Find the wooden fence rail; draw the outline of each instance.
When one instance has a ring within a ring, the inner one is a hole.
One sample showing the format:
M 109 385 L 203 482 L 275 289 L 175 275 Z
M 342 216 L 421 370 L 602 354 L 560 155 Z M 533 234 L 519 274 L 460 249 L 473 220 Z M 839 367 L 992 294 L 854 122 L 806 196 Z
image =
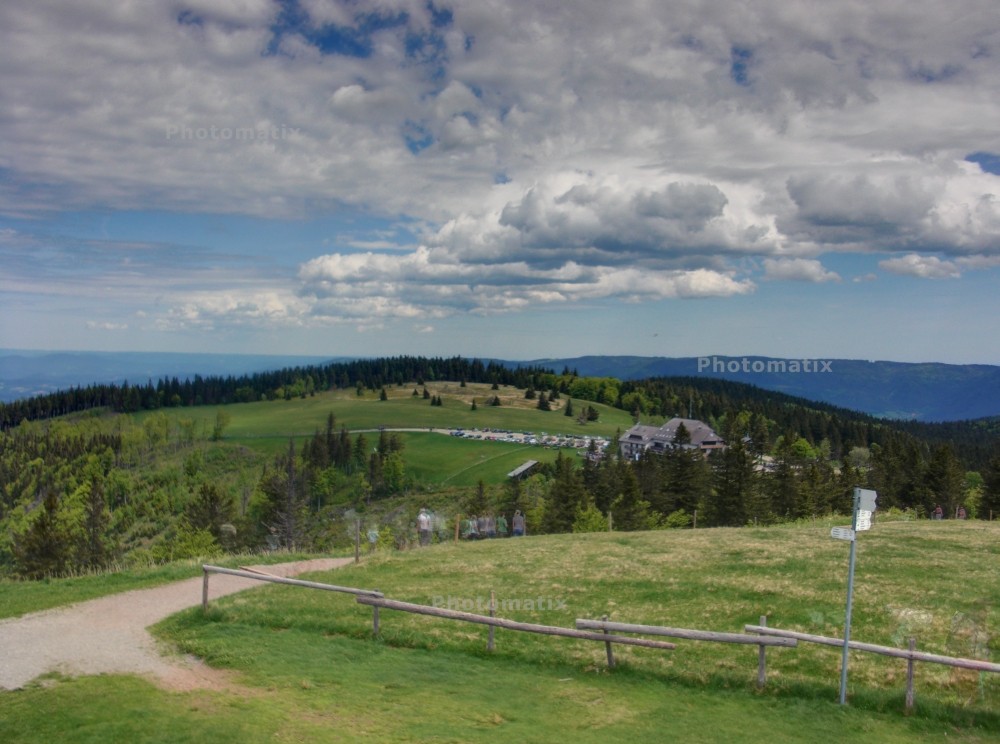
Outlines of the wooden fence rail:
M 358 603 L 373 607 L 373 632 L 378 633 L 380 620 L 378 610 L 382 608 L 479 624 L 517 631 L 603 642 L 609 646 L 613 643 L 669 650 L 676 649 L 676 644 L 666 642 L 612 635 L 605 633 L 590 632 L 568 628 L 515 621 L 508 619 L 471 613 L 371 596 L 360 595 L 355 598 Z M 609 664 L 613 667 L 613 658 L 609 656 Z
M 600 620 L 576 619 L 576 628 L 583 629 L 606 630 L 612 632 L 632 633 L 664 636 L 692 640 L 763 646 L 794 647 L 798 645 L 794 638 L 774 637 L 763 637 L 756 635 L 707 631 L 667 627 L 619 623 Z
M 848 642 L 849 649 L 908 660 L 907 675 L 906 710 L 911 712 L 914 702 L 914 676 L 913 671 L 914 663 L 918 661 L 933 663 L 982 672 L 1000 673 L 1000 664 L 980 660 L 946 656 L 915 651 L 915 638 L 909 638 L 909 649 L 903 649 L 861 642 L 852 640 Z M 843 648 L 845 642 L 841 639 L 767 627 L 762 625 L 745 625 L 744 630 L 749 633 L 758 633 L 762 635 L 800 640 L 806 642 Z
M 757 688 L 763 688 L 766 683 L 766 646 L 797 647 L 797 640 L 790 638 L 766 637 L 759 635 L 753 635 L 707 631 L 689 629 L 610 622 L 605 619 L 599 620 L 576 619 L 576 627 L 586 629 L 598 629 L 604 632 L 618 632 L 665 636 L 690 640 L 752 645 L 758 646 L 758 661 Z M 761 627 L 766 624 L 766 617 L 760 616 Z
M 231 575 L 268 582 L 357 595 L 361 596 L 382 597 L 382 593 L 377 590 L 372 590 L 353 588 L 276 576 L 258 571 L 254 571 L 243 569 L 232 569 L 210 565 L 203 565 L 202 610 L 208 610 L 209 579 L 210 573 L 215 573 Z

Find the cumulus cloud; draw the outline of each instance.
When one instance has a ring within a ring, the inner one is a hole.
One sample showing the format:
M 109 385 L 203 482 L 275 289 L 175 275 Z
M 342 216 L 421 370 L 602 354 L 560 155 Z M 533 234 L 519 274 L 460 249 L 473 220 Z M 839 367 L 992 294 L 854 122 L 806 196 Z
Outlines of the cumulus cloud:
M 819 260 L 802 258 L 784 259 L 764 259 L 765 279 L 772 280 L 784 280 L 803 281 L 817 283 L 832 281 L 840 281 L 841 277 L 836 273 L 825 268 Z
M 992 0 L 890 0 L 869 5 L 758 0 L 735 7 L 703 2 L 456 0 L 434 4 L 404 0 L 277 3 L 266 0 L 173 0 L 161 3 L 38 0 L 0 5 L 0 63 L 5 71 L 0 122 L 0 202 L 7 217 L 38 219 L 59 210 L 201 212 L 290 219 L 353 211 L 421 225 L 419 238 L 402 246 L 375 234 L 317 250 L 292 279 L 238 286 L 219 277 L 216 292 L 189 281 L 169 288 L 158 322 L 170 327 L 217 327 L 220 323 L 301 324 L 498 312 L 600 299 L 628 302 L 739 295 L 755 291 L 754 265 L 767 281 L 839 281 L 816 257 L 841 252 L 887 254 L 880 266 L 888 272 L 932 278 L 995 266 L 1000 250 L 1000 179 L 986 166 L 1000 146 L 993 122 L 1000 118 L 1000 24 Z M 95 273 L 146 290 L 156 277 L 151 262 L 139 263 L 146 281 L 130 279 L 126 267 Z M 29 247 L 8 246 L 24 267 Z
M 957 278 L 961 276 L 961 272 L 955 262 L 943 260 L 936 256 L 926 256 L 915 254 L 909 254 L 904 256 L 884 260 L 879 262 L 879 266 L 888 272 L 900 275 L 932 279 Z

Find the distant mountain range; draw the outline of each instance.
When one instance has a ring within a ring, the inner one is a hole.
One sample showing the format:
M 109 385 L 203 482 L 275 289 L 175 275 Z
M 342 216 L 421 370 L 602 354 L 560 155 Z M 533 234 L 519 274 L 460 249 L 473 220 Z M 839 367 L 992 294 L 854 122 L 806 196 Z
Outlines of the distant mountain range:
M 0 402 L 6 402 L 90 384 L 124 383 L 140 384 L 165 378 L 189 379 L 197 375 L 204 377 L 252 374 L 297 366 L 326 363 L 332 361 L 331 357 L 181 353 L 123 352 L 79 352 L 33 351 L 0 349 Z
M 591 356 L 514 361 L 494 360 L 511 367 L 535 365 L 553 369 L 557 373 L 567 368 L 585 376 L 614 377 L 625 380 L 659 377 L 715 377 L 749 384 L 882 417 L 922 421 L 952 421 L 1000 415 L 1000 366 L 823 359 L 783 359 L 756 356 L 736 357 L 720 356 L 675 358 L 626 356 Z M 0 403 L 94 383 L 144 383 L 148 380 L 253 374 L 289 367 L 325 364 L 357 358 L 343 357 L 122 352 L 38 352 L 0 349 Z
M 539 359 L 524 363 L 554 368 L 558 372 L 567 367 L 584 376 L 606 376 L 630 380 L 657 377 L 714 377 L 743 383 L 886 418 L 925 421 L 954 421 L 1000 415 L 1000 365 L 955 365 L 939 363 L 909 363 L 836 359 L 781 359 L 757 356 L 718 356 L 673 358 L 625 356 L 589 356 L 562 359 Z

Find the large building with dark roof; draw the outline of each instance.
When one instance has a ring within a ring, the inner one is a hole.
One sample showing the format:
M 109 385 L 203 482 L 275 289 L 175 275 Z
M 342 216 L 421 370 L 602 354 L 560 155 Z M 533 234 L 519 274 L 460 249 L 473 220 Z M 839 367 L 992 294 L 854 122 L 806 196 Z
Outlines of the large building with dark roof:
M 636 460 L 645 452 L 663 453 L 677 448 L 698 449 L 706 453 L 726 447 L 724 440 L 704 422 L 692 419 L 674 417 L 660 427 L 648 425 L 636 424 L 622 435 L 619 441 L 620 452 L 624 458 Z M 682 423 L 690 438 L 689 444 L 676 444 L 677 432 Z

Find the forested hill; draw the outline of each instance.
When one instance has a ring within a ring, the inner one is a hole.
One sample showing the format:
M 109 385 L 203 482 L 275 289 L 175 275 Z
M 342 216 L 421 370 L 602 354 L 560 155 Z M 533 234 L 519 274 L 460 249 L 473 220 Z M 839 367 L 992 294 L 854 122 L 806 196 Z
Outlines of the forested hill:
M 539 364 L 529 366 L 456 357 L 446 359 L 403 356 L 294 367 L 242 376 L 195 376 L 189 379 L 163 378 L 156 382 L 90 385 L 0 405 L 0 429 L 8 429 L 25 420 L 44 419 L 93 408 L 106 408 L 119 412 L 305 397 L 330 388 L 380 389 L 384 387 L 439 380 L 460 380 L 559 392 L 572 398 L 616 406 L 643 421 L 686 414 L 717 425 L 742 411 L 755 415 L 777 434 L 802 436 L 812 444 L 828 441 L 834 458 L 854 447 L 882 446 L 891 441 L 922 449 L 925 454 L 942 445 L 950 445 L 966 469 L 982 468 L 1000 443 L 1000 419 L 934 424 L 882 420 L 865 413 L 768 390 L 756 386 L 703 376 L 622 380 L 614 376 L 582 376 L 567 367 L 558 373 Z
M 372 390 L 394 385 L 435 380 L 460 380 L 526 387 L 532 386 L 535 376 L 549 371 L 529 365 L 510 367 L 498 362 L 461 358 L 400 357 L 368 359 L 296 366 L 270 371 L 239 375 L 194 375 L 183 379 L 176 376 L 150 379 L 140 383 L 103 383 L 72 387 L 51 393 L 0 404 L 0 429 L 7 429 L 25 420 L 38 420 L 96 408 L 105 408 L 124 413 L 163 408 L 239 403 L 269 399 L 304 397 L 321 390 L 355 387 Z
M 1000 415 L 1000 366 L 827 359 L 792 360 L 756 356 L 742 357 L 718 356 L 676 358 L 625 356 L 586 356 L 575 358 L 541 359 L 524 362 L 529 366 L 542 366 L 558 369 L 569 368 L 584 376 L 612 376 L 627 380 L 682 376 L 732 380 L 885 418 L 919 421 L 955 421 Z
M 617 405 L 636 414 L 640 418 L 646 415 L 691 417 L 717 423 L 736 412 L 745 411 L 766 420 L 773 436 L 795 434 L 815 445 L 827 440 L 834 455 L 845 453 L 854 446 L 920 447 L 923 455 L 947 445 L 967 470 L 981 470 L 1000 449 L 1000 416 L 975 420 L 938 423 L 886 420 L 861 412 L 728 380 L 697 377 L 663 377 L 640 380 L 622 381 Z

